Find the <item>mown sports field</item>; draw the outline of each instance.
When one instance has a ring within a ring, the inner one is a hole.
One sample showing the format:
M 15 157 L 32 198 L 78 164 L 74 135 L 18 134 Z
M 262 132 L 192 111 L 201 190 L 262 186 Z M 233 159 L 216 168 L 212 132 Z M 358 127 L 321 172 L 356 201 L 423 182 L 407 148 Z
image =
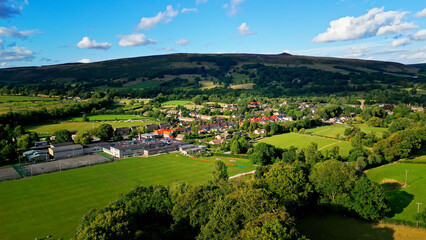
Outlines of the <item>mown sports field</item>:
M 114 114 L 110 115 L 89 115 L 87 116 L 90 122 L 91 121 L 107 121 L 126 120 L 143 120 L 148 118 L 146 118 L 138 115 L 126 114 Z M 82 121 L 82 117 L 75 117 L 67 120 L 67 121 L 71 122 Z
M 387 195 L 390 201 L 393 215 L 389 218 L 385 219 L 385 221 L 410 224 L 411 225 L 416 224 L 413 218 L 417 211 L 417 202 L 423 203 L 420 210 L 426 209 L 426 164 L 404 163 L 395 163 L 371 169 L 366 172 L 367 176 L 372 180 L 382 184 L 387 190 Z M 405 175 L 405 170 L 408 170 L 407 187 L 404 187 Z
M 105 206 L 137 185 L 171 184 L 175 181 L 185 181 L 191 184 L 202 184 L 211 179 L 211 173 L 213 169 L 213 163 L 206 161 L 197 160 L 176 153 L 145 158 L 138 157 L 123 159 L 116 162 L 60 172 L 37 176 L 30 178 L 10 181 L 0 182 L 0 239 L 26 239 L 43 238 L 50 235 L 55 239 L 62 238 L 68 239 L 72 237 L 81 217 L 92 208 L 97 208 Z M 246 167 L 228 166 L 229 176 L 251 171 L 255 169 L 248 160 L 239 159 L 238 164 Z M 224 163 L 234 164 L 231 158 L 223 158 Z
M 347 156 L 352 146 L 350 142 L 342 141 L 336 139 L 332 139 L 318 136 L 313 136 L 305 134 L 293 133 L 287 133 L 285 134 L 277 135 L 260 140 L 259 142 L 262 142 L 270 144 L 280 148 L 289 148 L 290 146 L 294 146 L 299 148 L 303 148 L 308 146 L 312 141 L 318 145 L 318 149 L 322 151 L 331 150 L 335 146 L 339 146 L 340 150 L 340 154 Z

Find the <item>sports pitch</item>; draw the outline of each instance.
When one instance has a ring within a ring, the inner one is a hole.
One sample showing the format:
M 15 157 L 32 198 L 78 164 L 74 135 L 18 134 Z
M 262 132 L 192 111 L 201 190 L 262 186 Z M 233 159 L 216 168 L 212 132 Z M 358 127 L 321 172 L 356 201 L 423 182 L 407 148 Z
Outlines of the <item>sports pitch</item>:
M 338 134 L 343 137 L 345 129 L 349 127 L 339 124 L 335 124 L 330 126 L 325 126 L 309 129 L 306 130 L 307 133 L 310 133 L 314 135 L 336 138 L 337 133 Z M 381 137 L 386 130 L 387 132 L 387 128 L 372 127 L 362 124 L 358 124 L 354 126 L 356 126 L 360 128 L 362 132 L 369 134 L 369 133 L 374 132 L 376 135 Z
M 147 185 L 170 184 L 175 181 L 185 181 L 191 184 L 199 184 L 204 183 L 211 179 L 211 173 L 213 169 L 213 163 L 209 162 L 196 160 L 176 153 L 145 158 L 137 157 L 120 160 L 116 162 L 42 175 L 31 178 L 10 181 L 0 182 L 0 239 L 26 239 L 43 238 L 50 235 L 55 239 L 62 238 L 68 239 L 72 237 L 81 217 L 91 209 L 105 206 L 137 185 Z M 228 166 L 229 176 L 251 171 L 255 169 L 248 160 L 238 160 L 238 164 L 244 164 L 245 167 Z M 226 162 L 234 164 L 230 159 L 222 159 Z
M 350 142 L 342 141 L 335 139 L 326 138 L 317 136 L 312 136 L 303 134 L 293 133 L 287 133 L 285 134 L 277 135 L 260 140 L 259 142 L 264 142 L 275 146 L 281 148 L 288 148 L 292 146 L 300 148 L 304 148 L 308 146 L 312 142 L 318 144 L 318 149 L 322 151 L 331 150 L 333 146 L 338 146 L 340 149 L 340 154 L 347 156 L 352 146 Z

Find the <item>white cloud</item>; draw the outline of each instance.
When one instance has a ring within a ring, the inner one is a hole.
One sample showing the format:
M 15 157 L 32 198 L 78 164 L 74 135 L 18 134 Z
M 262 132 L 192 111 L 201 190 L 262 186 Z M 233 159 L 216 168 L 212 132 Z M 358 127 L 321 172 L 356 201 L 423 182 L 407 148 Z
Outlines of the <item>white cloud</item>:
M 21 61 L 29 61 L 33 60 L 34 56 L 34 53 L 26 48 L 24 47 L 20 47 L 16 46 L 9 49 L 1 49 L 0 52 L 0 62 L 4 62 Z
M 379 35 L 393 34 L 416 28 L 418 27 L 413 23 L 404 22 L 403 19 L 408 12 L 402 11 L 389 11 L 385 12 L 383 7 L 381 8 L 373 8 L 366 14 L 359 17 L 355 17 L 347 16 L 330 22 L 330 26 L 327 31 L 316 36 L 312 41 L 315 42 L 328 42 L 337 41 L 354 40 Z
M 243 36 L 255 34 L 255 32 L 254 32 L 250 29 L 249 25 L 246 24 L 246 22 L 242 23 L 238 28 L 238 33 Z
M 180 39 L 176 41 L 175 44 L 183 46 L 186 46 L 189 42 L 189 40 L 185 39 Z
M 156 16 L 152 17 L 143 17 L 140 22 L 137 26 L 137 30 L 143 29 L 148 30 L 156 26 L 160 22 L 164 23 L 168 23 L 175 17 L 179 14 L 179 10 L 174 10 L 172 6 L 168 5 L 166 8 L 166 11 L 162 12 L 159 12 Z
M 421 17 L 426 17 L 426 8 L 424 9 L 423 10 L 416 13 L 415 16 L 420 18 Z
M 35 35 L 33 34 L 40 32 L 37 30 L 31 30 L 19 31 L 14 27 L 10 28 L 0 27 L 0 37 L 10 37 L 21 38 L 25 38 L 31 36 Z
M 357 58 L 364 57 L 370 50 L 367 46 L 356 46 L 351 48 L 343 54 L 348 57 L 355 58 Z
M 107 42 L 99 43 L 98 43 L 94 40 L 92 40 L 88 37 L 86 36 L 82 38 L 82 39 L 77 45 L 78 48 L 95 49 L 105 50 L 110 48 L 113 45 Z
M 175 50 L 171 47 L 163 47 L 165 48 L 156 49 L 159 51 L 171 52 Z
M 2 62 L 1 65 L 1 67 L 6 67 L 10 66 L 9 63 L 5 62 Z
M 198 5 L 204 3 L 205 3 L 209 0 L 196 0 L 196 4 Z
M 150 44 L 156 44 L 157 42 L 156 40 L 148 39 L 147 39 L 145 35 L 140 33 L 136 33 L 134 34 L 121 36 L 117 36 L 121 38 L 121 39 L 119 42 L 119 46 L 129 47 L 136 46 L 144 46 Z
M 84 58 L 78 61 L 76 62 L 83 63 L 91 63 L 91 60 L 86 58 Z
M 411 40 L 407 38 L 399 38 L 401 39 L 396 39 L 392 41 L 391 45 L 394 47 L 404 46 L 410 44 L 411 42 Z
M 425 41 L 426 39 L 426 29 L 424 29 L 417 32 L 418 33 L 413 34 L 412 38 L 414 39 L 412 40 L 421 41 Z
M 230 0 L 230 4 L 226 3 L 223 5 L 223 8 L 229 8 L 229 12 L 227 12 L 231 15 L 234 15 L 234 17 L 237 13 L 239 9 L 239 5 L 245 1 L 246 0 Z
M 181 11 L 181 13 L 186 13 L 195 12 L 199 11 L 195 8 L 183 8 Z

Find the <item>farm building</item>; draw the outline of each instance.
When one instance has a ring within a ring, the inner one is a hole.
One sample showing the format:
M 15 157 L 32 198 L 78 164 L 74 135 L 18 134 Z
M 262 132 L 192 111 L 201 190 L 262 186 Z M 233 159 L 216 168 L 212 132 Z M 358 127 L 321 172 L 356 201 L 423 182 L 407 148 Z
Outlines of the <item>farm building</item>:
M 49 154 L 55 158 L 53 159 L 59 159 L 72 157 L 79 156 L 83 155 L 83 146 L 79 144 L 75 144 L 61 145 L 57 144 L 59 145 L 52 145 L 49 149 Z

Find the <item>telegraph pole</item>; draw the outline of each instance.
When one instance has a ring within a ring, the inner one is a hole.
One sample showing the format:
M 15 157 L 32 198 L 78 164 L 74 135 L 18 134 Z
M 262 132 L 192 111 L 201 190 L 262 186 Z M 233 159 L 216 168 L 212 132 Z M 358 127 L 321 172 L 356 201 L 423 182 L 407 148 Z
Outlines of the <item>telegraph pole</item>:
M 405 170 L 405 174 L 406 172 L 405 177 L 405 182 L 404 187 L 408 186 L 407 185 L 407 181 L 408 171 L 410 170 Z
M 419 214 L 420 210 L 420 205 L 424 204 L 422 203 L 416 202 L 416 203 L 418 207 L 417 214 Z M 417 229 L 419 226 L 419 222 L 417 219 L 416 223 Z

